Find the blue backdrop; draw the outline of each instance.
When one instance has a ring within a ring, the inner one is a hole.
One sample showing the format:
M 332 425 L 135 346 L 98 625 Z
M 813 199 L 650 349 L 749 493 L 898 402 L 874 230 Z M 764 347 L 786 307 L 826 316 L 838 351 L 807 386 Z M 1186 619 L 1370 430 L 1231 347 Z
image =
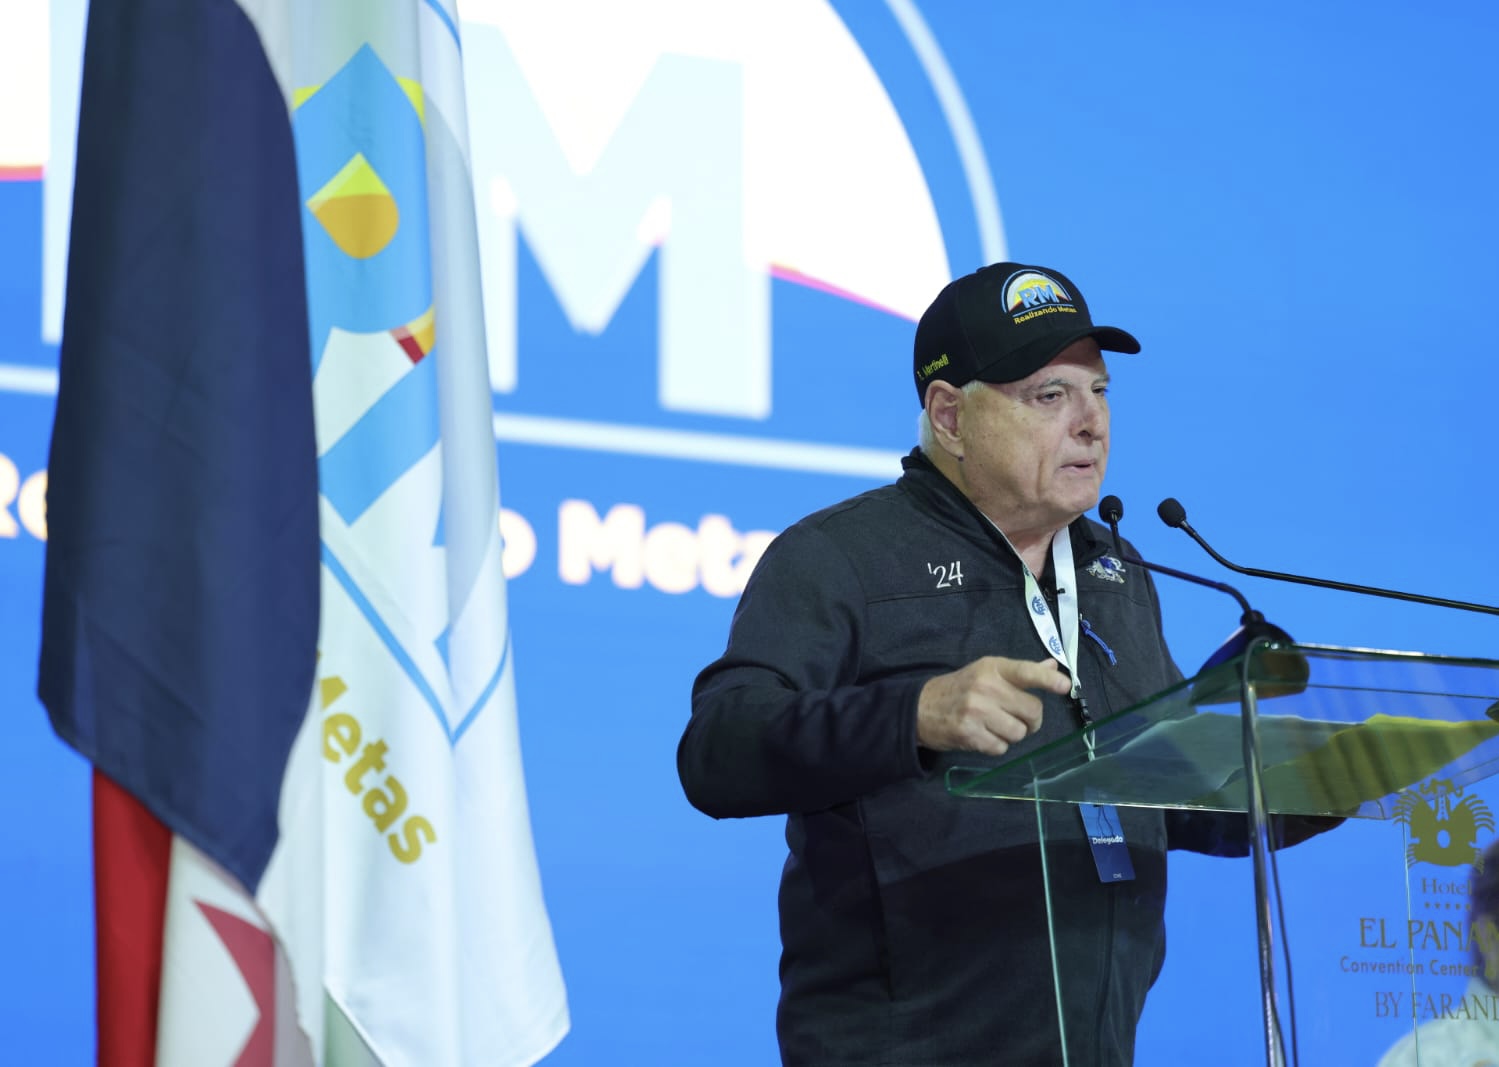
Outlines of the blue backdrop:
M 1083 286 L 1097 318 L 1132 330 L 1146 352 L 1113 359 L 1114 446 L 1106 489 L 1127 502 L 1126 532 L 1149 558 L 1212 574 L 1213 564 L 1150 513 L 1173 494 L 1222 553 L 1240 562 L 1491 603 L 1499 602 L 1491 532 L 1495 526 L 1493 309 L 1499 274 L 1492 52 L 1499 12 L 1476 0 L 1427 9 L 1396 3 L 1263 4 L 1247 9 L 1188 3 L 1036 5 L 842 1 L 830 6 L 877 76 L 920 164 L 952 273 L 979 266 L 992 242 L 971 152 L 982 150 L 1011 257 L 1061 268 Z M 550 245 L 529 232 L 522 202 L 513 283 L 517 379 L 495 393 L 503 503 L 535 537 L 534 559 L 510 580 L 522 734 L 538 854 L 572 1009 L 573 1031 L 547 1063 L 763 1064 L 774 1059 L 775 891 L 784 850 L 779 819 L 716 824 L 685 804 L 673 765 L 693 674 L 721 651 L 734 601 L 703 568 L 679 583 L 670 560 L 709 548 L 720 515 L 740 534 L 779 530 L 804 513 L 880 482 L 879 459 L 906 451 L 915 436 L 909 319 L 778 271 L 769 284 L 770 413 L 719 414 L 658 399 L 665 248 L 652 252 L 601 329 L 580 329 L 569 313 Z M 52 736 L 34 693 L 44 520 L 38 501 L 53 403 L 44 375 L 57 361 L 42 332 L 42 182 L 0 180 L 0 808 L 7 812 L 0 908 L 9 928 L 0 979 L 0 1041 L 15 1062 L 84 1063 L 92 1056 L 92 936 L 87 767 Z M 1141 1030 L 1140 1063 L 1261 1063 L 1247 865 L 1174 858 L 1170 956 Z M 1345 1035 L 1348 1063 L 1372 1063 L 1410 1022 L 1381 1015 L 1381 982 L 1348 966 L 1369 956 L 1359 919 L 1402 921 L 1405 902 L 1368 888 L 1366 871 L 1388 865 L 1389 827 L 1362 823 L 1282 858 L 1299 985 L 1319 986 L 1331 1014 L 1302 1026 Z M 1497 620 L 1245 579 L 1251 601 L 1301 640 L 1499 657 Z M 1236 609 L 1217 594 L 1163 582 L 1168 636 L 1183 667 L 1197 665 L 1236 623 Z M 783 440 L 858 449 L 851 469 L 823 459 L 783 466 L 768 448 Z M 858 122 L 823 129 L 825 142 L 857 158 Z M 0 109 L 44 106 L 42 93 Z M 745 163 L 794 168 L 791 157 Z M 1460 962 L 1460 945 L 1433 949 Z

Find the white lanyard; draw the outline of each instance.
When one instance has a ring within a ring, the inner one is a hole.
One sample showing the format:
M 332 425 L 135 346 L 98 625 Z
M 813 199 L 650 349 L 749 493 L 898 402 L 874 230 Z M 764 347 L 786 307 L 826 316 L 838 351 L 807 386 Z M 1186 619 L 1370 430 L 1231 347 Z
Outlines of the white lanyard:
M 1072 682 L 1071 697 L 1076 700 L 1081 694 L 1081 679 L 1072 665 L 1077 662 L 1079 634 L 1079 611 L 1075 585 L 1074 558 L 1068 529 L 1064 527 L 1053 538 L 1051 549 L 1053 564 L 1057 580 L 1057 603 L 1061 624 L 1060 629 L 1041 590 L 1039 582 L 1028 566 L 1022 561 L 1028 614 L 1039 636 L 1051 655 L 1068 671 Z
M 1054 535 L 1051 552 L 1057 587 L 1057 601 L 1060 629 L 1041 590 L 1040 583 L 1021 558 L 1028 614 L 1042 642 L 1051 654 L 1069 673 L 1071 680 L 1070 698 L 1077 703 L 1084 722 L 1083 740 L 1088 761 L 1094 760 L 1096 739 L 1083 701 L 1080 673 L 1071 666 L 1078 662 L 1080 615 L 1076 590 L 1077 579 L 1069 530 L 1065 526 Z M 1124 844 L 1116 809 L 1111 805 L 1080 803 L 1078 807 L 1091 844 L 1101 880 L 1108 882 L 1134 879 L 1134 871 Z M 1009 539 L 999 530 L 1007 545 Z
M 1028 616 L 1047 651 L 1069 672 L 1071 680 L 1070 697 L 1080 702 L 1082 689 L 1080 674 L 1072 665 L 1077 663 L 1080 626 L 1073 552 L 1068 528 L 1064 527 L 1055 534 L 1051 546 L 1051 554 L 1057 582 L 1057 604 L 1060 626 L 1041 590 L 1040 583 L 1027 564 L 1021 559 Z M 1093 737 L 1091 731 L 1085 735 L 1089 758 L 1093 758 Z

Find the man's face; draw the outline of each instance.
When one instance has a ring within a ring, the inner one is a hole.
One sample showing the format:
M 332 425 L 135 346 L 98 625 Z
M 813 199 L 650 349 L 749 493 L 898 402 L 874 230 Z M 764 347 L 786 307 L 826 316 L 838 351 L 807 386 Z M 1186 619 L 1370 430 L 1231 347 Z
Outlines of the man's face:
M 1086 338 L 1069 346 L 1047 365 L 1023 380 L 1002 384 L 986 384 L 966 398 L 959 415 L 959 433 L 963 446 L 963 475 L 970 498 L 1011 538 L 1059 529 L 1096 504 L 1106 467 L 1109 443 L 1108 373 L 1096 341 Z

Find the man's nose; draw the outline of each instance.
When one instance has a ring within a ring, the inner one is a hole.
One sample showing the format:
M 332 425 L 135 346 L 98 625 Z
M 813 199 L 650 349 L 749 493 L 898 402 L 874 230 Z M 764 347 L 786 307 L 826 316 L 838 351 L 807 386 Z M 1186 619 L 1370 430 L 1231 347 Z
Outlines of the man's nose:
M 1075 433 L 1098 437 L 1105 432 L 1108 424 L 1108 410 L 1105 398 L 1089 391 L 1082 394 L 1077 414 Z

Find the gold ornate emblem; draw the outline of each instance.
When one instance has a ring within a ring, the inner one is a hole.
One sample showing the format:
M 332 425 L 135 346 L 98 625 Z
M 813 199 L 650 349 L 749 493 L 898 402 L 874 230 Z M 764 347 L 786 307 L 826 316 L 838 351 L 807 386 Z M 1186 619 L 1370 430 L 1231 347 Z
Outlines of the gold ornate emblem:
M 1489 808 L 1479 796 L 1465 796 L 1462 788 L 1445 779 L 1434 779 L 1402 794 L 1397 804 L 1395 818 L 1407 828 L 1407 867 L 1413 866 L 1418 861 L 1440 866 L 1473 866 L 1475 870 L 1482 871 L 1482 852 L 1477 842 L 1479 830 L 1494 831 L 1494 818 Z

